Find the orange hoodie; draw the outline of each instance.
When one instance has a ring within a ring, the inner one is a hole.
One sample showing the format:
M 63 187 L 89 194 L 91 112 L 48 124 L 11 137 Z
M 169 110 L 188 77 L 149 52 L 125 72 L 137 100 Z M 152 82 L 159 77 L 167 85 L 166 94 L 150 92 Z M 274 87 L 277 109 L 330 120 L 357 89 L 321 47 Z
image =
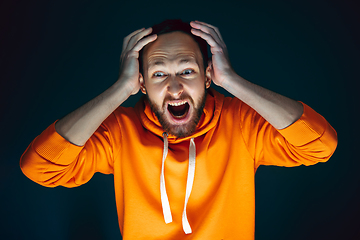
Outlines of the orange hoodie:
M 325 119 L 304 103 L 304 112 L 300 119 L 285 129 L 276 130 L 255 111 L 237 98 L 226 97 L 210 88 L 208 93 L 203 116 L 194 135 L 184 138 L 164 135 L 160 124 L 144 97 L 132 108 L 119 107 L 106 119 L 84 146 L 80 147 L 72 144 L 59 135 L 55 130 L 55 122 L 33 141 L 21 157 L 20 166 L 25 175 L 34 181 L 44 186 L 51 187 L 59 186 L 76 187 L 89 181 L 95 172 L 114 174 L 115 193 L 119 224 L 123 239 L 254 239 L 255 207 L 255 189 L 254 180 L 256 169 L 261 165 L 293 166 L 314 164 L 327 161 L 333 153 L 337 145 L 337 134 Z

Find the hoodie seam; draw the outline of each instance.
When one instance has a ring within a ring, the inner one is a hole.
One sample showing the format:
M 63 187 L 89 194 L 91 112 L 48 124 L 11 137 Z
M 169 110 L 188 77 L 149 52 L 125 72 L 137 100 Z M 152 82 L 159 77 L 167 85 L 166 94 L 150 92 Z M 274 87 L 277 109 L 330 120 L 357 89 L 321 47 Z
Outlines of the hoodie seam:
M 254 169 L 256 169 L 256 168 L 255 164 L 256 166 L 255 156 L 253 156 L 253 155 L 249 149 L 248 144 L 248 143 L 245 139 L 244 135 L 243 134 L 243 123 L 241 120 L 239 124 L 240 126 L 240 133 L 243 140 L 245 144 L 245 146 L 249 154 L 252 158 L 254 163 Z M 236 113 L 238 117 L 238 119 L 241 119 L 241 113 L 242 103 L 240 100 L 239 105 L 239 107 L 237 113 Z
M 121 130 L 121 125 L 118 118 L 117 117 L 117 116 L 113 111 L 112 115 L 113 113 L 116 120 L 119 130 L 120 139 L 119 141 L 121 142 L 123 138 L 123 134 Z M 115 158 L 116 160 L 118 156 L 121 149 L 121 147 L 118 148 L 116 152 L 117 153 L 114 153 L 114 149 L 112 146 L 113 156 L 113 168 L 115 164 Z

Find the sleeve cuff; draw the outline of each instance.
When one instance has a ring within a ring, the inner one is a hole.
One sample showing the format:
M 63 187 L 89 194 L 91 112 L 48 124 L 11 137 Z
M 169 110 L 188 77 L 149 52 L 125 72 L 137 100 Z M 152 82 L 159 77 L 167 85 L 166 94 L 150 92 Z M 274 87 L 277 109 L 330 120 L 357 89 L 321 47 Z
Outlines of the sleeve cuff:
M 55 131 L 55 125 L 56 121 L 46 129 L 34 140 L 33 147 L 36 152 L 45 159 L 54 163 L 62 164 L 67 165 L 74 161 L 74 156 L 77 156 L 83 148 L 83 146 L 77 146 L 73 144 L 65 139 L 59 134 Z M 58 160 L 61 159 L 61 162 Z
M 323 117 L 314 110 L 307 105 L 302 102 L 299 103 L 302 103 L 304 108 L 302 116 L 295 122 L 287 127 L 278 131 L 287 141 L 296 146 L 301 146 L 314 140 L 322 136 L 326 129 L 328 124 L 324 117 Z

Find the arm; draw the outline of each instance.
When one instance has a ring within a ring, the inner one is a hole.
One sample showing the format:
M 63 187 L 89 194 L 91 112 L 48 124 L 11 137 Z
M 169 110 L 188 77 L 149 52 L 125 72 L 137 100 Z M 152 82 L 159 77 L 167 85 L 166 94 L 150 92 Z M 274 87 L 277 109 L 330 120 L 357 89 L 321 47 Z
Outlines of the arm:
M 131 95 L 137 93 L 140 87 L 139 76 L 139 64 L 138 60 L 139 52 L 146 44 L 155 40 L 157 35 L 145 36 L 151 33 L 151 28 L 146 30 L 142 29 L 138 30 L 127 36 L 124 40 L 123 48 L 121 56 L 121 64 L 119 78 L 110 88 L 97 97 L 50 126 L 32 141 L 21 157 L 20 162 L 20 166 L 24 174 L 32 180 L 44 186 L 53 187 L 60 185 L 68 187 L 78 186 L 90 180 L 95 172 L 110 173 L 112 172 L 114 154 L 116 154 L 120 145 L 119 138 L 113 135 L 121 131 L 117 122 L 115 114 L 110 114 Z
M 55 127 L 57 132 L 66 139 L 76 145 L 80 146 L 84 145 L 89 138 L 106 118 L 132 94 L 136 94 L 140 88 L 139 75 L 139 65 L 138 61 L 139 51 L 147 44 L 155 40 L 158 36 L 154 35 L 144 38 L 143 37 L 151 33 L 152 29 L 140 29 L 127 36 L 124 40 L 123 51 L 121 57 L 120 77 L 112 86 L 100 95 L 95 98 L 73 112 L 67 115 L 56 123 Z
M 276 93 L 257 85 L 250 82 L 235 74 L 231 80 L 223 83 L 223 88 L 225 89 L 236 97 L 244 102 L 251 107 L 257 112 L 273 126 L 277 129 L 283 129 L 290 125 L 296 121 L 300 118 L 303 112 L 303 107 L 301 103 Z
M 234 115 L 233 122 L 240 122 L 240 129 L 239 133 L 246 144 L 247 148 L 255 163 L 255 169 L 260 165 L 270 165 L 290 167 L 302 165 L 309 166 L 321 162 L 325 162 L 330 159 L 337 146 L 337 136 L 336 132 L 324 117 L 323 117 L 307 105 L 303 103 L 303 113 L 299 119 L 289 126 L 283 129 L 276 129 L 250 106 L 234 98 L 233 101 L 235 103 L 234 107 L 237 111 Z
M 271 91 L 246 80 L 235 73 L 230 64 L 226 46 L 218 29 L 215 27 L 205 23 L 196 21 L 190 23 L 193 28 L 192 33 L 206 40 L 210 46 L 210 49 L 213 55 L 209 70 L 211 74 L 212 81 L 217 85 L 222 87 L 230 93 L 250 106 L 264 118 L 274 127 L 278 129 L 282 129 L 293 123 L 301 117 L 303 110 L 302 104 L 301 103 Z
M 238 110 L 236 119 L 231 119 L 234 121 L 240 121 L 240 128 L 249 150 L 255 161 L 256 168 L 260 165 L 297 166 L 301 164 L 309 165 L 328 160 L 335 150 L 337 145 L 337 135 L 335 131 L 325 119 L 319 114 L 306 105 L 261 87 L 252 83 L 237 75 L 231 66 L 226 46 L 218 29 L 212 25 L 197 21 L 189 23 L 193 27 L 192 33 L 206 40 L 210 47 L 212 54 L 212 59 L 209 63 L 207 71 L 215 84 L 222 87 L 242 101 L 234 108 Z

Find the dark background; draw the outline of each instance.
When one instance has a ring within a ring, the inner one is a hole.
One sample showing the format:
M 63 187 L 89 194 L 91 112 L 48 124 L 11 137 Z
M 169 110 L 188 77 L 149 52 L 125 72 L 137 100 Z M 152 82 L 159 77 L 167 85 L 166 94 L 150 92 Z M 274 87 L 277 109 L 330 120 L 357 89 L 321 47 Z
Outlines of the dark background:
M 112 175 L 96 174 L 90 182 L 80 187 L 69 189 L 58 187 L 53 189 L 43 187 L 27 179 L 19 169 L 19 158 L 30 142 L 50 124 L 104 91 L 117 79 L 123 37 L 140 28 L 148 27 L 167 18 L 181 18 L 186 21 L 199 20 L 217 26 L 221 32 L 229 51 L 232 64 L 238 74 L 253 82 L 294 99 L 303 101 L 325 117 L 338 132 L 339 144 L 335 154 L 328 162 L 309 167 L 284 168 L 280 167 L 260 167 L 256 175 L 256 240 L 321 239 L 360 239 L 359 157 L 354 152 L 358 148 L 359 94 L 360 39 L 359 30 L 359 5 L 354 1 L 301 0 L 297 1 L 235 1 L 231 0 L 203 1 L 108 1 L 13 1 L 0 2 L 0 92 L 1 157 L 0 162 L 0 239 L 121 239 L 117 218 Z M 139 99 L 140 93 L 125 102 L 124 106 L 131 106 Z

